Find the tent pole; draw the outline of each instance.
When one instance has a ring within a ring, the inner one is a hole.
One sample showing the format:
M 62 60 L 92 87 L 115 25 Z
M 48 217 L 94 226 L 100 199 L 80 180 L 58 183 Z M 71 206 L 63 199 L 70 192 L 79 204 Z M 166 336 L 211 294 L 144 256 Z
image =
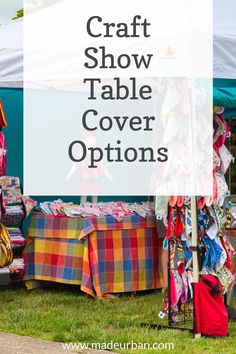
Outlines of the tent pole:
M 192 230 L 192 243 L 193 251 L 192 249 L 193 259 L 193 279 L 194 283 L 200 282 L 199 281 L 199 272 L 198 253 L 198 228 L 197 219 L 197 203 L 196 196 L 192 196 L 191 199 L 191 210 Z M 199 338 L 201 337 L 201 333 L 195 333 L 195 339 Z

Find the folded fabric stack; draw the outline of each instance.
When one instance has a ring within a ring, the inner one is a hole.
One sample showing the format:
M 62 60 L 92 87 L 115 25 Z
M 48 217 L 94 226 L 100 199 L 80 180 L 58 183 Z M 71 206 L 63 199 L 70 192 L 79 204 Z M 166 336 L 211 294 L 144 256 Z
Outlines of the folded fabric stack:
M 4 176 L 0 178 L 1 196 L 1 200 L 3 212 L 3 214 L 10 214 L 12 215 L 24 213 L 26 212 L 26 216 L 28 215 L 36 204 L 36 202 L 27 196 L 22 195 L 21 190 L 19 177 L 14 177 Z
M 3 285 L 8 285 L 10 283 L 11 275 L 9 267 L 3 267 L 5 268 L 0 268 L 0 284 Z
M 21 247 L 24 246 L 25 242 L 25 240 L 22 235 L 22 233 L 19 227 L 7 227 L 7 229 L 8 233 L 9 233 L 13 248 Z
M 11 265 L 1 268 L 0 269 L 0 281 L 1 285 L 8 285 L 10 282 L 15 281 L 20 281 L 23 279 L 25 266 L 23 258 L 15 258 L 11 264 Z
M 4 215 L 3 213 L 1 217 L 1 221 L 4 225 L 8 226 L 13 225 L 20 225 L 24 219 L 25 217 L 25 213 L 22 205 L 6 205 Z
M 8 214 L 14 215 L 15 214 L 23 213 L 23 210 L 22 205 L 6 205 L 5 208 L 5 212 Z
M 3 176 L 5 177 L 0 177 L 1 195 L 2 212 L 3 211 L 1 218 L 2 223 L 6 225 L 15 225 L 23 220 L 24 214 L 23 205 L 21 199 L 21 195 L 20 182 L 18 177 L 9 177 Z
M 10 273 L 10 277 L 12 281 L 21 281 L 23 278 L 25 270 L 25 266 L 23 258 L 15 258 L 12 263 L 9 267 Z
M 7 274 L 17 272 L 24 270 L 25 265 L 24 263 L 24 259 L 22 258 L 15 258 L 12 263 L 8 266 L 1 268 L 0 269 L 0 274 Z
M 15 258 L 11 264 L 12 265 L 9 265 L 10 272 L 16 272 L 24 270 L 25 265 L 24 263 L 24 259 L 22 258 Z
M 21 194 L 21 189 L 19 177 L 3 176 L 0 179 L 0 191 L 1 197 L 0 202 L 1 206 L 0 211 L 0 223 L 1 227 L 0 242 L 2 241 L 6 246 L 4 249 L 6 254 L 9 257 L 0 257 L 1 261 L 0 280 L 0 285 L 5 285 L 12 281 L 18 281 L 22 280 L 24 273 L 24 262 L 20 255 L 25 244 L 25 240 L 22 234 L 21 227 L 22 223 L 25 218 L 31 211 L 36 204 L 37 203 L 30 198 Z
M 122 221 L 125 217 L 135 213 L 136 214 L 143 217 L 154 214 L 154 204 L 148 202 L 137 204 L 139 203 L 134 203 L 130 204 L 122 201 L 115 202 L 87 203 L 77 205 L 71 202 L 65 204 L 61 199 L 50 202 L 45 202 L 41 203 L 35 209 L 47 215 L 74 217 L 83 216 L 81 217 L 97 216 L 95 217 L 106 216 L 112 216 L 118 221 Z
M 5 268 L 0 268 L 0 275 L 10 274 L 10 270 L 9 267 L 3 267 Z

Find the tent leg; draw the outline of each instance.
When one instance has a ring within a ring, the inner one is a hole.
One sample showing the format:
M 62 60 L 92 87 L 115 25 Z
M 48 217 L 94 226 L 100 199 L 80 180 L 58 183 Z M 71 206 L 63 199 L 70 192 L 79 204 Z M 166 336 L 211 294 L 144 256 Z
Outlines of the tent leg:
M 191 199 L 191 210 L 192 230 L 192 245 L 193 251 L 192 249 L 193 259 L 193 279 L 194 283 L 200 282 L 199 281 L 199 272 L 198 253 L 198 233 L 197 204 L 196 196 L 192 196 Z M 194 326 L 195 338 L 196 339 L 201 337 L 201 333 L 196 333 L 196 326 Z M 195 308 L 194 310 L 194 318 L 195 316 Z

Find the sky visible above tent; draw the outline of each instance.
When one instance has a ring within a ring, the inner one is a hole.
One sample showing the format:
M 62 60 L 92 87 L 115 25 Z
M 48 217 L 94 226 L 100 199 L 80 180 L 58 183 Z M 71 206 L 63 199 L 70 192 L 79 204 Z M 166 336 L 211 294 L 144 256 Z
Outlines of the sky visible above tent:
M 0 0 L 0 25 L 5 24 L 11 21 L 14 16 L 16 15 L 16 11 L 22 8 L 23 6 L 23 0 Z
M 23 8 L 23 2 L 24 4 L 26 13 L 30 13 L 51 5 L 61 1 L 62 0 L 24 0 L 12 0 L 0 0 L 0 24 L 2 25 L 10 22 L 15 15 L 18 10 Z

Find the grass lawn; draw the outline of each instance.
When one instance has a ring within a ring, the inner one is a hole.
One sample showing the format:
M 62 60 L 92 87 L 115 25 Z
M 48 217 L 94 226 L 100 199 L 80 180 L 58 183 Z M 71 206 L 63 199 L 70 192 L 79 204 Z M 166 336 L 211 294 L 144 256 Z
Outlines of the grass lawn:
M 145 294 L 139 294 L 123 295 L 109 301 L 98 301 L 81 294 L 75 287 L 51 286 L 27 292 L 23 287 L 0 288 L 1 309 L 0 314 L 0 330 L 8 332 L 61 342 L 95 342 L 106 343 L 111 341 L 120 343 L 131 342 L 144 342 L 157 343 L 171 342 L 175 345 L 174 354 L 189 353 L 195 354 L 204 353 L 211 354 L 236 353 L 236 323 L 230 323 L 230 337 L 214 339 L 207 338 L 194 339 L 191 333 L 172 330 L 165 330 L 157 331 L 141 327 L 139 323 L 146 322 L 157 323 L 157 313 L 160 309 L 162 301 L 161 292 L 153 292 Z M 137 351 L 125 350 L 119 352 L 127 354 L 136 352 L 141 353 L 157 353 L 157 350 L 141 350 Z M 169 353 L 173 350 L 162 350 L 161 353 Z

